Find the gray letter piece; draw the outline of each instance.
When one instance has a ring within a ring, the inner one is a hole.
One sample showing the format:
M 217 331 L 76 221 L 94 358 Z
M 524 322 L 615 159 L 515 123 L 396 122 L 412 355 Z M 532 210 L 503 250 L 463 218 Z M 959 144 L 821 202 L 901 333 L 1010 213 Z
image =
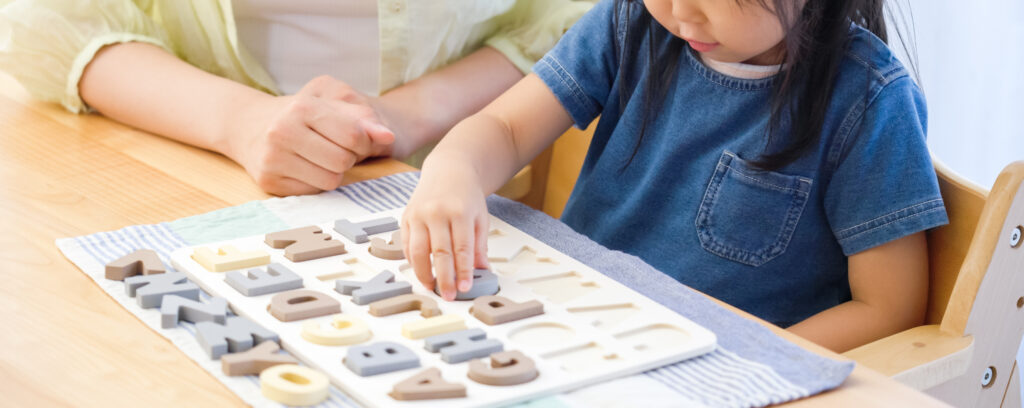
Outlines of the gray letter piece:
M 152 308 L 161 306 L 162 298 L 166 295 L 175 295 L 194 300 L 199 300 L 199 286 L 189 281 L 186 275 L 180 272 L 153 275 L 141 275 L 129 277 L 124 280 L 126 291 L 130 297 L 136 297 L 139 306 L 143 308 Z
M 402 281 L 396 282 L 392 272 L 385 270 L 372 278 L 368 281 L 364 282 L 343 280 L 337 280 L 335 290 L 344 295 L 351 295 L 353 303 L 360 305 L 364 305 L 376 301 L 400 295 L 412 293 L 412 286 L 407 282 Z
M 229 352 L 234 353 L 249 350 L 254 344 L 258 344 L 268 340 L 275 341 L 280 340 L 276 334 L 241 316 L 231 316 L 226 319 L 226 324 L 220 324 L 212 322 L 200 322 L 196 324 L 196 340 L 212 359 L 218 359 L 222 355 Z
M 334 227 L 335 231 L 341 234 L 346 238 L 356 243 L 363 243 L 368 242 L 368 235 L 377 234 L 397 230 L 400 228 L 397 220 L 393 217 L 382 218 L 370 220 L 359 223 L 353 223 L 347 219 L 336 220 Z
M 399 344 L 391 342 L 381 342 L 368 345 L 354 346 L 349 349 L 343 362 L 353 372 L 363 377 L 406 369 L 420 367 L 419 359 L 413 351 Z
M 497 293 L 500 289 L 498 278 L 494 273 L 487 269 L 475 269 L 473 273 L 472 285 L 469 291 L 456 293 L 455 300 L 473 300 L 479 297 L 493 295 Z M 434 292 L 440 295 L 440 286 L 435 284 Z
M 230 271 L 225 276 L 225 282 L 230 286 L 245 296 L 256 296 L 289 290 L 303 288 L 303 279 L 280 263 L 270 263 L 265 271 L 258 268 L 249 269 L 245 275 L 240 271 Z
M 473 359 L 486 357 L 493 353 L 503 351 L 503 344 L 498 339 L 487 339 L 484 330 L 477 328 L 473 328 L 429 337 L 425 339 L 425 349 L 431 352 L 436 352 L 440 351 L 442 360 L 451 364 L 459 363 Z
M 176 326 L 179 320 L 183 320 L 195 323 L 206 321 L 211 321 L 223 324 L 226 322 L 227 310 L 227 303 L 226 299 L 218 297 L 211 298 L 209 303 L 202 303 L 198 301 L 188 299 L 175 295 L 168 295 L 163 298 L 161 309 L 161 328 L 172 328 Z

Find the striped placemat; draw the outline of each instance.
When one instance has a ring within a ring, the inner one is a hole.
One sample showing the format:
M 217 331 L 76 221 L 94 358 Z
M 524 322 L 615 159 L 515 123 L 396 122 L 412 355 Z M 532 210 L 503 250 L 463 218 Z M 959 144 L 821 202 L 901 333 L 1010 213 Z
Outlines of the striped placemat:
M 514 202 L 492 196 L 487 202 L 491 213 L 564 253 L 656 300 L 715 332 L 719 340 L 719 349 L 704 356 L 579 390 L 522 404 L 531 407 L 561 407 L 690 406 L 745 407 L 770 405 L 805 397 L 837 386 L 852 372 L 852 363 L 832 361 L 810 353 L 780 338 L 761 326 L 729 312 L 663 274 L 655 271 L 637 258 L 603 248 L 550 217 Z M 409 172 L 357 183 L 317 195 L 267 199 L 160 224 L 130 226 L 119 230 L 57 240 L 57 245 L 68 258 L 113 298 L 154 330 L 164 336 L 249 404 L 256 406 L 280 406 L 260 395 L 258 376 L 228 377 L 221 372 L 219 361 L 209 359 L 196 343 L 194 323 L 182 322 L 172 329 L 161 329 L 159 310 L 141 308 L 126 293 L 122 282 L 104 279 L 103 265 L 137 249 L 148 248 L 156 251 L 167 266 L 170 253 L 179 248 L 324 222 L 339 218 L 363 216 L 404 206 L 416 185 L 419 173 Z M 357 407 L 357 403 L 340 391 L 332 387 L 330 397 L 321 407 Z

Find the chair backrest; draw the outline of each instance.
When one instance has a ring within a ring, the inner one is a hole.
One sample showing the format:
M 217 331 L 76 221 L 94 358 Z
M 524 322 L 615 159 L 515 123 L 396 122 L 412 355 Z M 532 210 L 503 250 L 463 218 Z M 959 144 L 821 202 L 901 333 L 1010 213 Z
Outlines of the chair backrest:
M 926 320 L 926 324 L 937 324 L 942 321 L 952 293 L 988 195 L 987 190 L 965 179 L 933 157 L 939 184 L 950 222 L 945 226 L 931 230 L 927 234 L 929 250 L 929 301 Z M 560 216 L 574 185 L 590 142 L 594 124 L 586 130 L 571 129 L 558 139 L 552 150 L 543 200 L 543 211 L 556 218 Z
M 1018 161 L 1007 166 L 1000 174 L 986 198 L 983 208 L 977 219 L 975 229 L 951 290 L 947 306 L 941 319 L 940 330 L 952 336 L 970 336 L 973 340 L 970 362 L 963 374 L 931 389 L 929 393 L 955 406 L 999 406 L 1007 401 L 1007 392 L 1020 392 L 1013 385 L 1017 385 L 1019 373 L 1014 361 L 1024 332 L 1024 250 L 1024 223 L 1024 161 Z
M 965 179 L 950 169 L 933 156 L 933 161 L 938 178 L 939 185 L 950 223 L 948 225 L 930 230 L 927 234 L 929 253 L 929 300 L 925 324 L 937 324 L 941 322 L 950 299 L 950 296 L 971 242 L 981 213 L 984 206 L 988 191 Z

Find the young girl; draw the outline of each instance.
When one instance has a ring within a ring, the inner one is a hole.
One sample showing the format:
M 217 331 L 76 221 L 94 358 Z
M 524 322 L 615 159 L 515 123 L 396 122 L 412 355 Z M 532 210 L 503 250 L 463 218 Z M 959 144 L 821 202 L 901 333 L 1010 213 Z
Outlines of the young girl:
M 922 323 L 926 304 L 928 259 L 924 231 L 948 222 L 925 141 L 925 106 L 920 91 L 887 46 L 880 0 L 615 0 L 607 0 L 583 17 L 529 75 L 482 111 L 458 124 L 428 158 L 402 223 L 405 250 L 419 279 L 430 289 L 436 282 L 446 300 L 471 286 L 471 269 L 486 266 L 487 216 L 485 198 L 573 124 L 582 127 L 601 116 L 582 171 L 563 216 L 563 222 L 609 248 L 631 253 L 685 284 L 840 352 Z

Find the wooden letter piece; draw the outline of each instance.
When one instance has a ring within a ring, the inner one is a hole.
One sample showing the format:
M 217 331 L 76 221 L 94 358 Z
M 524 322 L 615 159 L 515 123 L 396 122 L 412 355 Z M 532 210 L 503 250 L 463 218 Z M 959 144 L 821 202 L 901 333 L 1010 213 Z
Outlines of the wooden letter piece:
M 226 299 L 218 297 L 212 297 L 208 303 L 203 303 L 196 300 L 187 299 L 176 295 L 165 295 L 162 300 L 160 309 L 161 313 L 161 328 L 172 328 L 176 326 L 179 321 L 183 320 L 195 323 L 206 321 L 211 321 L 223 324 L 226 322 L 228 307 Z
M 358 244 L 368 242 L 368 235 L 383 233 L 400 229 L 397 219 L 393 217 L 383 217 L 385 218 L 374 219 L 359 223 L 354 223 L 346 219 L 337 220 L 334 227 L 335 231 L 350 240 Z
M 336 286 L 335 290 L 344 295 L 351 295 L 353 303 L 360 305 L 365 305 L 372 302 L 404 294 L 412 293 L 412 288 L 410 283 L 403 281 L 396 281 L 392 272 L 385 270 L 380 273 L 369 280 L 364 282 L 345 280 L 339 280 L 335 281 Z
M 299 406 L 315 405 L 327 399 L 329 388 L 329 384 L 327 376 L 320 372 L 304 366 L 287 364 L 266 368 L 260 375 L 261 394 L 272 400 L 286 405 Z
M 267 266 L 266 271 L 256 268 L 250 269 L 244 274 L 240 271 L 229 271 L 225 276 L 225 282 L 240 293 L 248 297 L 274 293 L 303 287 L 303 279 L 280 263 L 273 263 Z
M 231 270 L 255 267 L 265 265 L 270 262 L 270 255 L 264 251 L 256 250 L 243 252 L 230 245 L 225 245 L 216 252 L 208 248 L 203 247 L 195 249 L 191 258 L 211 272 L 222 272 Z
M 249 350 L 253 345 L 268 341 L 279 341 L 278 335 L 241 316 L 231 316 L 226 319 L 225 325 L 212 322 L 202 322 L 196 323 L 196 340 L 212 359 L 217 359 L 228 352 L 235 353 Z
M 496 294 L 500 289 L 498 278 L 494 273 L 487 269 L 475 269 L 473 273 L 472 285 L 469 291 L 456 293 L 455 300 L 473 300 L 479 297 Z M 434 290 L 436 294 L 440 295 L 440 286 L 436 284 Z
M 372 344 L 350 347 L 343 361 L 344 365 L 356 374 L 364 377 L 417 367 L 420 365 L 418 356 L 412 351 L 404 346 L 391 342 L 381 342 Z
M 419 321 L 415 321 L 403 324 L 401 328 L 403 336 L 410 339 L 420 339 L 449 332 L 466 329 L 465 322 L 461 315 L 452 314 L 450 315 L 442 315 L 436 316 Z
M 284 322 L 299 320 L 333 314 L 341 312 L 340 302 L 323 293 L 306 289 L 300 289 L 280 293 L 272 297 L 268 310 L 271 315 Z
M 167 271 L 156 252 L 150 249 L 140 249 L 124 256 L 110 263 L 105 266 L 105 279 L 122 281 L 127 277 L 133 276 L 141 274 L 144 275 L 161 274 Z
M 177 295 L 181 297 L 198 301 L 200 288 L 190 281 L 184 273 L 178 272 L 169 273 L 128 277 L 124 281 L 127 294 L 131 297 L 136 297 L 138 305 L 144 309 L 160 307 L 164 296 L 169 295 Z
M 431 352 L 440 352 L 444 362 L 451 364 L 455 364 L 474 359 L 488 356 L 503 350 L 503 345 L 498 339 L 488 339 L 486 332 L 479 328 L 474 328 L 429 337 L 425 339 L 424 348 Z
M 501 296 L 483 296 L 475 299 L 473 305 L 470 309 L 470 313 L 479 320 L 489 325 L 495 325 L 518 320 L 542 314 L 544 313 L 543 303 L 536 300 L 531 300 L 527 302 L 519 303 Z
M 324 234 L 321 228 L 314 226 L 305 227 L 271 233 L 265 235 L 265 243 L 269 246 L 276 249 L 285 248 L 285 257 L 294 262 L 299 262 L 327 257 L 346 253 L 344 242 L 335 240 L 328 234 Z
M 468 377 L 478 383 L 487 385 L 504 386 L 522 384 L 536 379 L 539 374 L 533 360 L 518 351 L 506 351 L 492 354 L 489 365 L 482 360 L 474 360 L 469 363 L 468 370 Z
M 441 315 L 442 313 L 436 301 L 424 295 L 416 294 L 406 294 L 374 302 L 369 305 L 369 313 L 374 316 L 381 317 L 415 310 L 419 310 L 422 317 L 427 318 L 434 316 Z
M 226 376 L 235 376 L 257 374 L 270 367 L 283 364 L 298 364 L 297 360 L 290 355 L 277 353 L 280 348 L 276 342 L 272 341 L 264 341 L 257 346 L 245 351 L 223 355 L 221 359 L 222 365 L 222 370 Z
M 370 242 L 369 253 L 379 258 L 389 260 L 400 260 L 405 259 L 405 257 L 401 240 L 401 232 L 400 230 L 393 233 L 389 242 L 381 238 L 377 237 L 372 238 Z
M 372 337 L 372 332 L 366 323 L 352 316 L 338 315 L 333 317 L 328 321 L 309 321 L 304 323 L 302 329 L 301 336 L 306 340 L 316 344 L 331 346 L 336 346 L 356 344 L 367 340 Z
M 406 401 L 413 400 L 456 398 L 466 397 L 466 386 L 460 383 L 447 382 L 442 378 L 440 370 L 436 367 L 432 367 L 396 384 L 393 389 L 388 395 L 397 400 L 402 400 Z

